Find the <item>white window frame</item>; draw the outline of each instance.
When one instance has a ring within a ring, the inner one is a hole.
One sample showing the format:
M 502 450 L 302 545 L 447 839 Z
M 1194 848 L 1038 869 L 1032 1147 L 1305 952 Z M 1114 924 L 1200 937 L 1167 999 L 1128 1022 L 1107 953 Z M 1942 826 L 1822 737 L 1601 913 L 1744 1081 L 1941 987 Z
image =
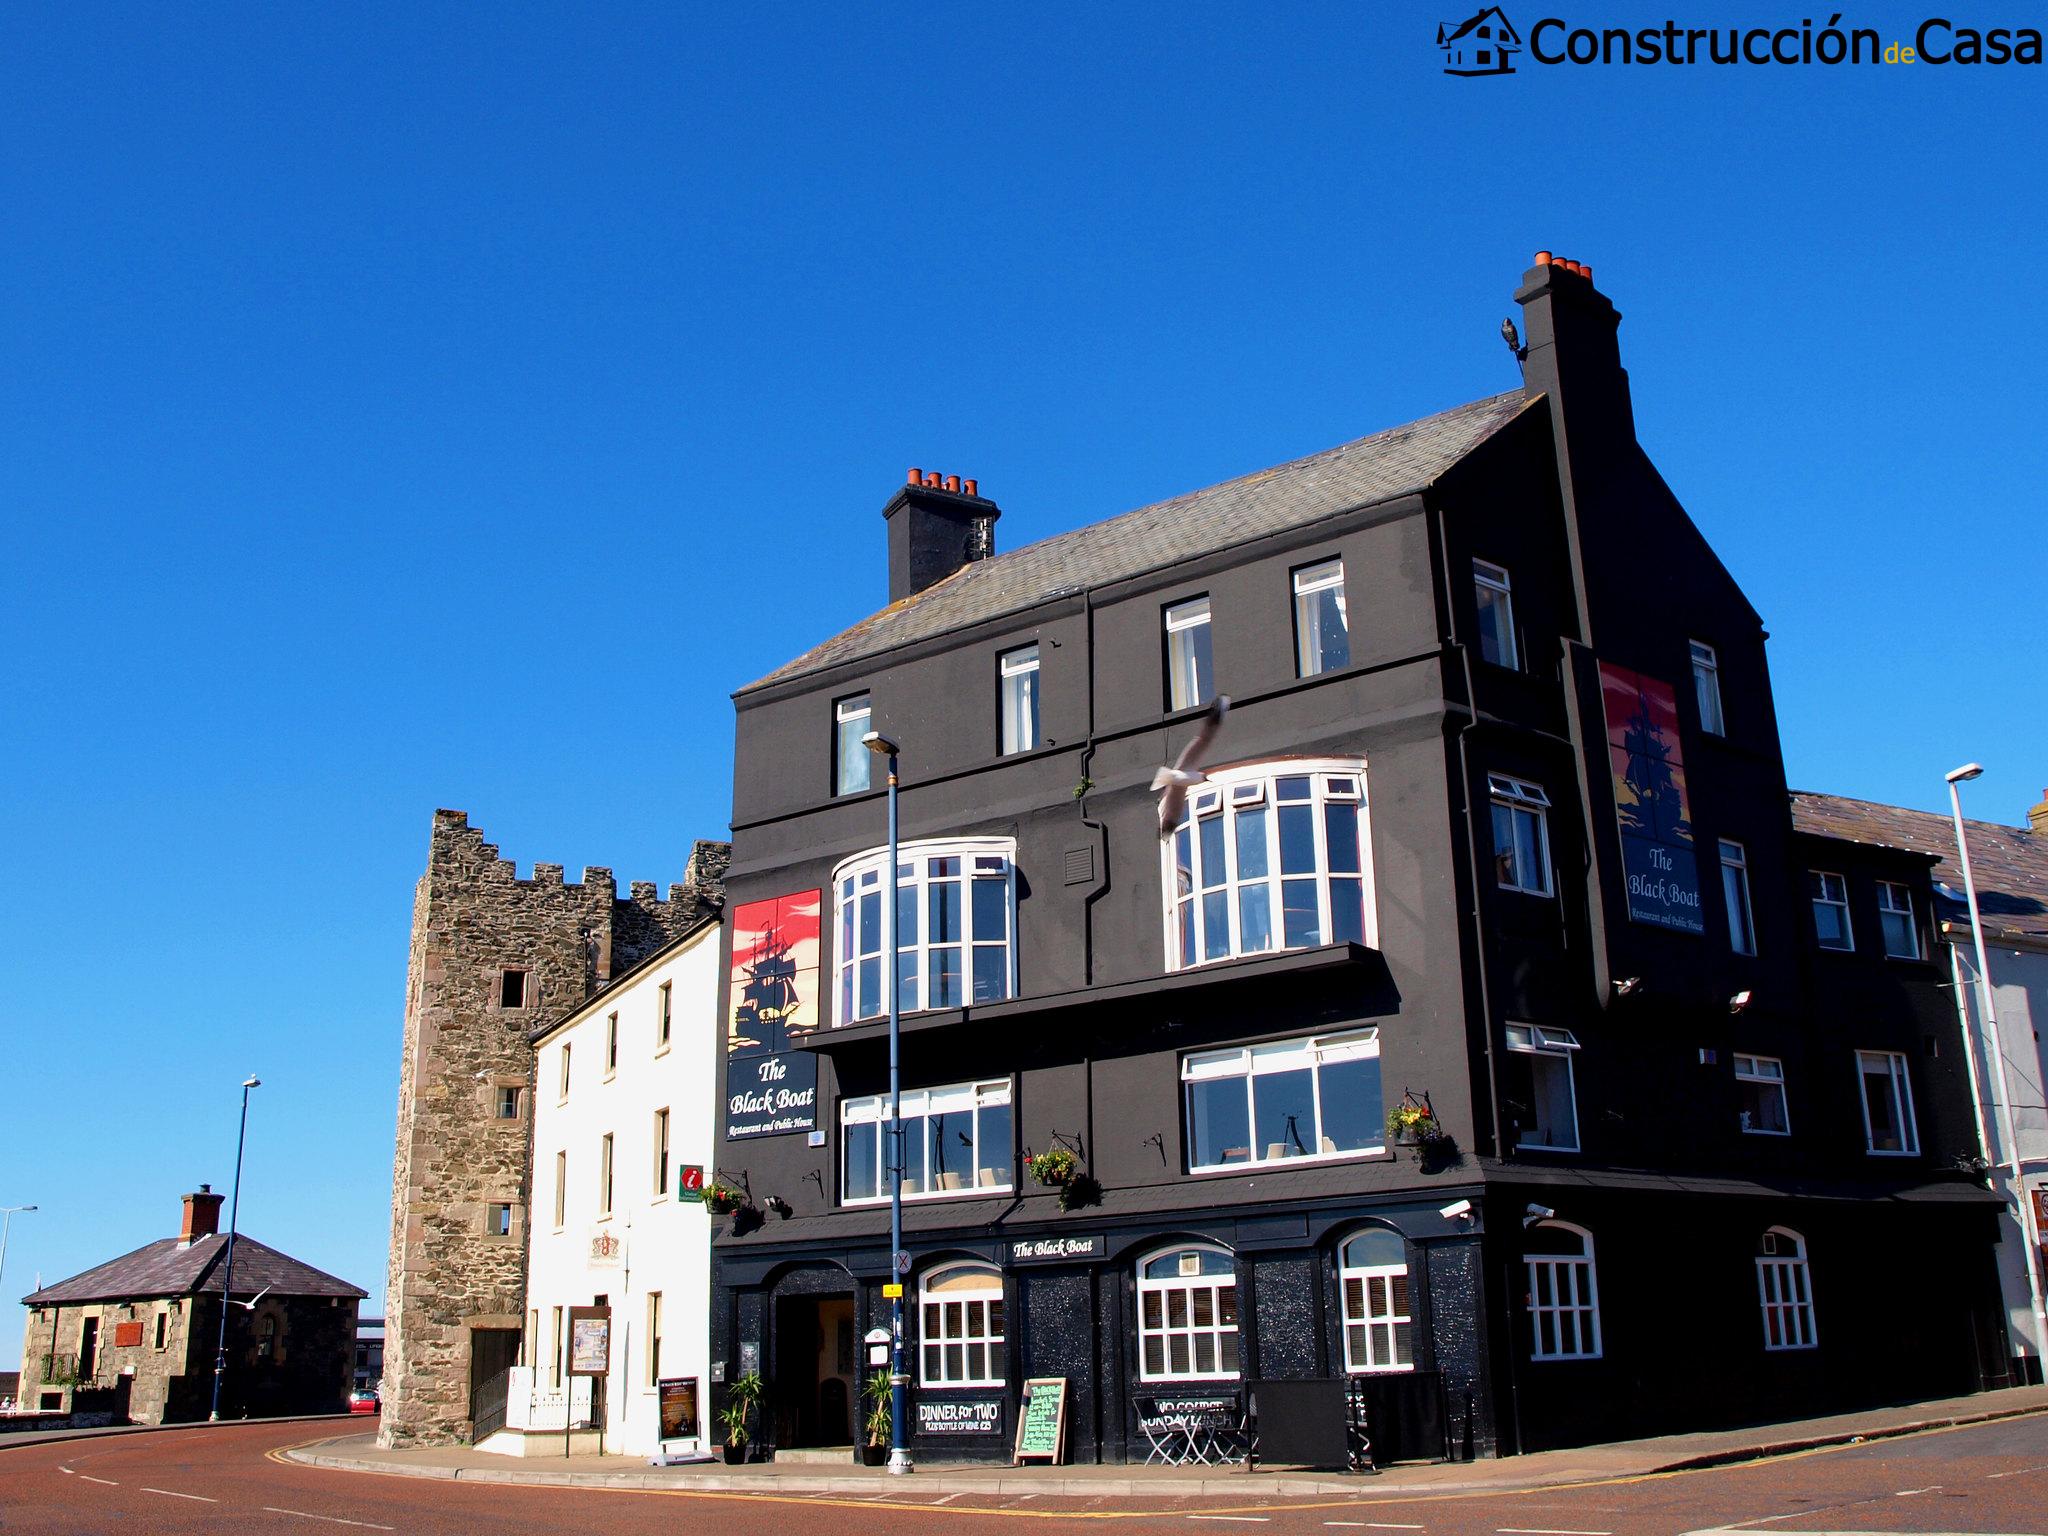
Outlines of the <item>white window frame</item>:
M 872 727 L 872 694 L 864 691 L 834 700 L 834 717 L 832 780 L 834 797 L 840 797 L 867 792 L 872 788 L 871 753 L 862 739 Z M 848 768 L 858 763 L 857 772 L 850 773 Z M 857 723 L 859 730 L 848 730 Z
M 1689 643 L 1697 706 L 1702 732 L 1726 737 L 1725 717 L 1719 680 L 1717 652 L 1712 645 L 1693 639 Z
M 615 1077 L 618 1063 L 620 1034 L 619 1015 L 618 1011 L 614 1010 L 608 1014 L 606 1028 L 605 1065 L 603 1080 L 609 1082 Z
M 833 1000 L 835 1023 L 839 1027 L 887 1016 L 888 987 L 887 958 L 893 950 L 901 961 L 914 958 L 917 996 L 901 1000 L 902 1013 L 934 1011 L 930 1000 L 933 946 L 928 939 L 932 860 L 950 858 L 960 860 L 962 930 L 958 941 L 936 947 L 960 950 L 961 1002 L 940 1004 L 940 1008 L 976 1007 L 1018 996 L 1016 842 L 1011 838 L 925 839 L 899 845 L 898 867 L 908 866 L 909 875 L 899 875 L 900 891 L 911 894 L 918 932 L 899 941 L 888 896 L 888 848 L 869 849 L 842 862 L 832 873 L 834 957 Z M 1004 884 L 1005 936 L 999 941 L 977 935 L 973 884 L 999 874 Z M 976 951 L 996 947 L 1004 949 L 1002 997 L 976 1000 L 973 995 Z M 859 967 L 863 960 L 878 961 L 876 1007 L 872 1012 L 860 1012 Z M 860 902 L 869 895 L 875 897 L 882 933 L 869 936 L 860 923 Z
M 1531 1360 L 1542 1361 L 1599 1359 L 1603 1354 L 1594 1239 L 1588 1230 L 1567 1221 L 1545 1220 L 1535 1224 L 1538 1228 L 1568 1232 L 1580 1238 L 1581 1252 L 1576 1255 L 1525 1253 L 1528 1289 L 1526 1302 L 1531 1322 Z M 1545 1335 L 1545 1320 L 1550 1324 L 1548 1346 Z
M 1167 971 L 1189 970 L 1250 954 L 1278 953 L 1333 942 L 1332 882 L 1359 880 L 1362 942 L 1371 949 L 1378 945 L 1370 811 L 1365 760 L 1359 758 L 1265 760 L 1218 769 L 1188 795 L 1184 818 L 1161 843 L 1164 947 Z M 1279 779 L 1308 777 L 1310 798 L 1304 804 L 1310 806 L 1314 837 L 1313 871 L 1281 871 Z M 1286 944 L 1283 881 L 1313 879 L 1316 887 L 1317 944 Z M 1332 872 L 1326 806 L 1356 804 L 1358 829 L 1357 872 Z M 1238 819 L 1255 811 L 1264 821 L 1266 874 L 1240 878 Z M 1268 943 L 1261 949 L 1244 949 L 1244 894 L 1257 886 L 1265 887 Z M 1212 817 L 1223 821 L 1224 866 L 1221 883 L 1210 883 L 1211 872 L 1199 858 L 1202 823 Z M 1228 934 L 1224 951 L 1211 957 L 1205 898 L 1223 893 Z M 1183 908 L 1191 909 L 1193 960 L 1184 951 Z M 1187 891 L 1180 888 L 1184 838 L 1190 878 Z
M 1350 666 L 1348 611 L 1343 558 L 1334 556 L 1296 569 L 1291 573 L 1296 649 L 1297 678 L 1307 679 Z M 1329 667 L 1323 666 L 1321 646 L 1317 646 L 1311 655 L 1310 637 L 1322 627 L 1317 616 L 1317 598 L 1333 589 L 1335 593 L 1336 617 L 1343 635 L 1344 657 Z
M 553 1210 L 554 1217 L 553 1226 L 557 1232 L 566 1226 L 568 1191 L 567 1158 L 566 1149 L 558 1149 L 555 1155 L 555 1186 Z
M 493 1118 L 503 1121 L 517 1121 L 521 1116 L 521 1102 L 523 1091 L 519 1084 L 494 1084 L 493 1097 Z M 510 1094 L 511 1114 L 504 1113 L 508 1095 Z
M 1510 572 L 1504 567 L 1475 557 L 1473 564 L 1475 591 L 1475 618 L 1481 606 L 1480 593 L 1496 594 L 1501 616 L 1504 653 L 1499 659 L 1485 657 L 1482 637 L 1475 633 L 1475 648 L 1480 651 L 1481 659 L 1511 670 L 1519 670 L 1519 653 L 1514 614 Z
M 1551 899 L 1556 893 L 1547 822 L 1551 802 L 1541 785 L 1506 774 L 1491 772 L 1487 775 L 1490 807 L 1506 808 L 1511 817 L 1528 817 L 1535 825 L 1535 853 L 1541 885 L 1526 884 L 1521 864 L 1521 844 L 1518 836 L 1513 840 L 1514 868 L 1505 872 L 1500 865 L 1501 849 L 1498 824 L 1493 825 L 1495 868 L 1498 889 Z M 1517 823 L 1510 821 L 1511 832 Z
M 927 1272 L 920 1280 L 917 1317 L 920 1386 L 931 1388 L 997 1387 L 1006 1385 L 1008 1348 L 1007 1333 L 1008 1314 L 1001 1271 L 986 1263 L 971 1261 L 944 1265 Z M 945 1329 L 945 1310 L 948 1305 L 960 1306 L 961 1331 L 956 1335 Z M 947 1371 L 947 1350 L 959 1349 L 962 1367 L 957 1375 Z M 943 1281 L 971 1278 L 979 1283 L 950 1290 L 933 1288 Z M 976 1348 L 981 1349 L 983 1369 L 978 1375 L 968 1367 Z M 1002 1349 L 1004 1365 L 1000 1370 L 990 1367 L 994 1347 Z M 939 1314 L 940 1326 L 935 1332 L 932 1324 L 934 1310 Z M 980 1327 L 976 1332 L 975 1310 L 978 1305 Z
M 1886 958 L 1916 960 L 1922 959 L 1920 937 L 1910 887 L 1901 882 L 1877 881 L 1877 903 L 1880 915 L 1880 936 Z M 1891 931 L 1885 920 L 1892 917 L 1904 917 L 1905 932 L 1910 948 L 1903 952 L 1893 949 Z
M 1911 1157 L 1920 1154 L 1908 1063 L 1904 1053 L 1859 1049 L 1856 1053 L 1858 1101 L 1862 1115 L 1868 1156 Z M 1899 1115 L 1902 1146 L 1895 1148 L 1878 1148 L 1874 1143 L 1874 1134 L 1870 1119 L 1866 1079 L 1883 1074 L 1888 1079 L 1894 1111 Z M 1870 1070 L 1874 1063 L 1883 1063 L 1881 1073 Z
M 1805 1239 L 1797 1232 L 1783 1226 L 1772 1226 L 1762 1236 L 1756 1266 L 1764 1349 L 1769 1353 L 1817 1349 L 1817 1326 Z
M 1581 1047 L 1571 1031 L 1543 1026 L 1510 1023 L 1505 1030 L 1506 1049 L 1517 1054 L 1525 1054 L 1560 1063 L 1565 1077 L 1566 1101 L 1570 1108 L 1569 1143 L 1561 1141 L 1544 1142 L 1518 1138 L 1516 1145 L 1518 1150 L 1573 1154 L 1582 1151 L 1576 1104 L 1576 1084 L 1573 1057 Z M 1524 1127 L 1523 1136 L 1536 1133 L 1538 1125 Z M 1539 1098 L 1532 1078 L 1531 1100 Z M 1532 1102 L 1530 1109 L 1532 1116 L 1537 1115 L 1538 1105 Z
M 1035 750 L 1042 741 L 1040 684 L 1041 664 L 1039 643 L 1035 642 L 999 654 L 999 755 L 1008 756 Z
M 1209 666 L 1212 675 L 1214 666 L 1214 636 L 1210 628 L 1212 612 L 1208 594 L 1200 594 L 1170 605 L 1163 610 L 1163 625 L 1166 644 L 1169 713 L 1203 707 L 1216 695 L 1213 675 L 1204 678 L 1194 639 L 1181 640 L 1176 638 L 1198 629 L 1206 632 Z M 1182 676 L 1183 662 L 1192 670 L 1192 676 Z
M 1731 951 L 1738 954 L 1754 957 L 1758 951 L 1745 846 L 1741 842 L 1730 839 L 1717 839 L 1724 897 L 1728 912 Z M 1740 899 L 1739 913 L 1737 906 L 1738 894 Z
M 1404 1235 L 1389 1227 L 1370 1227 L 1354 1230 L 1338 1247 L 1338 1278 L 1340 1325 L 1343 1333 L 1346 1374 L 1395 1374 L 1415 1371 L 1413 1294 Z M 1397 1265 L 1352 1265 L 1345 1256 L 1352 1243 L 1372 1232 L 1384 1233 L 1403 1247 L 1403 1262 Z M 1372 1311 L 1372 1281 L 1382 1280 L 1387 1310 L 1377 1314 Z M 1410 1359 L 1404 1363 L 1395 1358 L 1392 1341 L 1405 1333 Z M 1403 1281 L 1408 1309 L 1396 1312 L 1394 1302 L 1394 1281 Z M 1363 1330 L 1364 1359 L 1353 1349 L 1353 1330 Z M 1352 1311 L 1352 1284 L 1355 1280 L 1362 1313 L 1356 1317 Z M 1383 1332 L 1388 1341 L 1388 1358 L 1381 1360 L 1377 1343 Z
M 654 1111 L 652 1133 L 654 1173 L 652 1195 L 655 1200 L 665 1200 L 669 1194 L 668 1162 L 670 1146 L 671 1122 L 670 1107 L 664 1106 Z
M 673 1001 L 672 982 L 665 981 L 660 984 L 657 994 L 657 1022 L 655 1055 L 664 1054 L 671 1046 L 673 1030 Z
M 1855 945 L 1846 880 L 1841 874 L 1820 870 L 1809 870 L 1809 900 L 1816 913 L 1816 943 L 1819 948 L 1839 953 L 1854 952 Z M 1823 906 L 1839 909 L 1844 943 L 1830 944 L 1821 934 L 1818 919 L 1818 909 Z M 1840 892 L 1838 897 L 1829 894 L 1829 881 Z
M 1744 1111 L 1737 1111 L 1741 1131 L 1747 1135 L 1790 1136 L 1789 1109 L 1784 1064 L 1781 1059 L 1747 1053 L 1735 1053 L 1733 1057 L 1734 1078 L 1737 1082 L 1760 1084 L 1776 1090 L 1782 1129 L 1741 1122 Z
M 1384 1088 L 1371 1122 L 1377 1140 L 1362 1148 L 1322 1151 L 1323 1121 L 1322 1065 L 1381 1057 L 1377 1027 L 1318 1037 L 1307 1037 L 1184 1055 L 1181 1065 L 1185 1152 L 1190 1173 L 1237 1172 L 1250 1168 L 1291 1166 L 1385 1156 Z M 1314 1121 L 1309 1137 L 1318 1150 L 1297 1156 L 1272 1157 L 1260 1154 L 1257 1129 L 1256 1083 L 1259 1077 L 1299 1070 L 1310 1067 Z M 1245 1086 L 1249 1156 L 1243 1160 L 1197 1163 L 1192 1092 L 1195 1083 L 1242 1078 Z
M 597 1214 L 599 1219 L 608 1218 L 613 1212 L 615 1188 L 615 1134 L 607 1132 L 601 1138 L 599 1177 L 599 1200 Z
M 570 1042 L 565 1041 L 560 1048 L 560 1055 L 558 1081 L 558 1104 L 567 1102 L 570 1092 L 572 1051 Z
M 985 1197 L 1012 1192 L 1014 1186 L 1015 1142 L 1014 1097 L 1012 1079 L 1002 1078 L 902 1091 L 902 1125 L 919 1127 L 916 1133 L 921 1137 L 934 1100 L 942 1101 L 939 1113 L 955 1115 L 963 1106 L 974 1112 L 974 1182 L 955 1189 L 928 1189 L 902 1192 L 904 1202 Z M 890 1152 L 889 1095 L 878 1094 L 841 1102 L 840 1201 L 846 1207 L 881 1205 L 889 1203 Z M 856 1196 L 848 1193 L 847 1165 L 852 1143 L 856 1136 L 872 1136 L 875 1153 L 876 1194 Z M 993 1164 L 985 1164 L 980 1111 L 997 1107 L 1011 1108 L 1011 1144 L 996 1148 Z M 967 1105 L 948 1108 L 944 1103 L 964 1094 L 971 1097 Z M 998 1182 L 980 1183 L 980 1173 L 992 1170 Z
M 1242 1353 L 1235 1368 L 1222 1369 L 1224 1337 L 1234 1338 L 1242 1349 L 1242 1315 L 1239 1309 L 1234 1254 L 1219 1244 L 1198 1242 L 1174 1244 L 1144 1254 L 1135 1265 L 1136 1295 L 1137 1360 L 1141 1382 L 1241 1380 Z M 1198 1254 L 1216 1255 L 1228 1261 L 1228 1273 L 1218 1275 L 1182 1274 L 1148 1279 L 1146 1268 L 1159 1259 Z M 1210 1371 L 1196 1369 L 1196 1337 L 1211 1338 L 1218 1369 Z M 1172 1368 L 1171 1343 L 1176 1335 L 1187 1339 L 1188 1370 L 1176 1371 Z M 1210 1292 L 1211 1323 L 1195 1324 L 1195 1292 Z M 1152 1336 L 1160 1339 L 1162 1368 L 1155 1372 L 1147 1365 L 1145 1343 Z M 1145 1316 L 1146 1299 L 1154 1294 L 1159 1297 L 1160 1326 L 1148 1327 Z M 1171 1323 L 1173 1294 L 1182 1294 L 1184 1324 Z M 1236 1322 L 1223 1324 L 1223 1290 L 1228 1289 Z
M 651 1289 L 647 1294 L 647 1318 L 646 1375 L 643 1390 L 658 1390 L 661 1363 L 660 1358 L 663 1330 L 663 1291 Z

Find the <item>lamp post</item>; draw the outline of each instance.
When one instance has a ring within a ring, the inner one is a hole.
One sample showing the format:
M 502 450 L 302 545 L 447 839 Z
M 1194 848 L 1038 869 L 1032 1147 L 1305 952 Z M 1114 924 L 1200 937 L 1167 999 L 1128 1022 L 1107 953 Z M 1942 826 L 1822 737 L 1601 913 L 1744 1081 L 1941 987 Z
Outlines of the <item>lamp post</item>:
M 904 1370 L 902 1287 L 907 1274 L 902 1263 L 902 1214 L 903 1134 L 900 1118 L 900 1021 L 896 922 L 899 897 L 898 744 L 874 730 L 863 735 L 863 745 L 886 762 L 888 867 L 883 968 L 887 1002 L 891 1156 L 884 1171 L 890 1182 L 892 1305 L 891 1326 L 891 1445 L 886 1468 L 893 1475 L 909 1474 L 914 1468 L 905 1443 L 905 1401 L 907 1378 Z
M 1995 1112 L 2004 1111 L 1999 1133 L 2003 1139 L 2009 1176 L 2008 1191 L 2019 1227 L 2036 1333 L 2034 1342 L 2038 1358 L 2048 1351 L 2048 1310 L 2044 1302 L 2037 1233 L 2030 1222 L 2001 1036 L 1996 1017 L 1994 999 L 1967 838 L 1960 805 L 1959 783 L 1977 779 L 1985 770 L 1973 761 L 1946 774 L 1975 953 L 1980 1008 L 1987 1031 Z
M 222 1302 L 209 1421 L 219 1421 L 223 1377 L 226 1365 L 226 1334 L 229 1308 L 231 1304 L 234 1253 L 238 1220 L 239 1192 L 250 1090 L 261 1085 L 259 1078 L 253 1074 L 242 1082 L 242 1100 L 231 1208 L 230 1228 L 226 1248 Z
M 9 1227 L 11 1227 L 11 1216 L 16 1213 L 34 1212 L 39 1208 L 33 1204 L 19 1206 L 0 1208 L 0 1277 L 4 1277 L 4 1267 Z

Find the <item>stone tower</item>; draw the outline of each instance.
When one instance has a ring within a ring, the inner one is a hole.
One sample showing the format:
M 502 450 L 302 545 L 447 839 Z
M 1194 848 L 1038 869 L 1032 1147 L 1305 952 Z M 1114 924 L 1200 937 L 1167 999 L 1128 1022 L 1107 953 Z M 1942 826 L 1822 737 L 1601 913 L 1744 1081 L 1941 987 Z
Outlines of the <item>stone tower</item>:
M 660 899 L 654 884 L 635 882 L 621 900 L 609 869 L 586 867 L 581 884 L 566 883 L 561 865 L 536 864 L 528 880 L 456 810 L 434 815 L 427 869 L 415 891 L 398 1108 L 380 1444 L 451 1442 L 470 1435 L 472 1383 L 511 1363 L 524 1316 L 526 1227 L 529 1200 L 534 1056 L 527 1039 L 531 1028 L 561 1015 L 721 905 L 729 844 L 698 841 L 682 881 Z M 499 1231 L 508 1205 L 511 1231 Z

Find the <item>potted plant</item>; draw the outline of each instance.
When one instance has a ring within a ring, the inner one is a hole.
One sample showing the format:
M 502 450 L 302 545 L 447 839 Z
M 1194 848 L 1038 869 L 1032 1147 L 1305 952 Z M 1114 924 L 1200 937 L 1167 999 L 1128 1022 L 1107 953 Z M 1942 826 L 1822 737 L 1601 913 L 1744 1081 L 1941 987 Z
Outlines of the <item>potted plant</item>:
M 1441 1133 L 1432 1111 L 1425 1105 L 1410 1102 L 1398 1105 L 1388 1112 L 1387 1129 L 1396 1146 L 1413 1147 L 1435 1140 Z
M 752 1413 L 763 1397 L 765 1385 L 758 1372 L 748 1372 L 728 1384 L 725 1405 L 718 1415 L 725 1430 L 725 1459 L 728 1464 L 738 1464 L 747 1460 L 747 1448 L 750 1442 L 748 1423 Z
M 866 1439 L 862 1449 L 863 1464 L 870 1466 L 885 1465 L 891 1444 L 893 1423 L 892 1383 L 888 1372 L 879 1370 L 869 1373 L 863 1390 L 866 1401 L 864 1424 Z
M 740 1191 L 721 1183 L 714 1182 L 705 1188 L 703 1202 L 708 1211 L 717 1216 L 729 1215 L 739 1210 L 744 1203 L 744 1197 Z
M 1075 1154 L 1064 1147 L 1056 1146 L 1030 1159 L 1028 1166 L 1034 1181 L 1045 1186 L 1065 1186 L 1072 1180 L 1078 1165 Z

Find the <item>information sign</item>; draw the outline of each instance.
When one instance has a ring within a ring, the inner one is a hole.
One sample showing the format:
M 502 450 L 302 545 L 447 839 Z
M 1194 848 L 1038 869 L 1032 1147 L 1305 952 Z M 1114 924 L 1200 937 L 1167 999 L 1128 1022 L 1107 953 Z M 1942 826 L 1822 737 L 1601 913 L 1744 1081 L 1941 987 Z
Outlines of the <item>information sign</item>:
M 1057 1464 L 1064 1460 L 1067 1378 L 1032 1378 L 1024 1383 L 1013 1462 L 1018 1464 L 1035 1459 Z

